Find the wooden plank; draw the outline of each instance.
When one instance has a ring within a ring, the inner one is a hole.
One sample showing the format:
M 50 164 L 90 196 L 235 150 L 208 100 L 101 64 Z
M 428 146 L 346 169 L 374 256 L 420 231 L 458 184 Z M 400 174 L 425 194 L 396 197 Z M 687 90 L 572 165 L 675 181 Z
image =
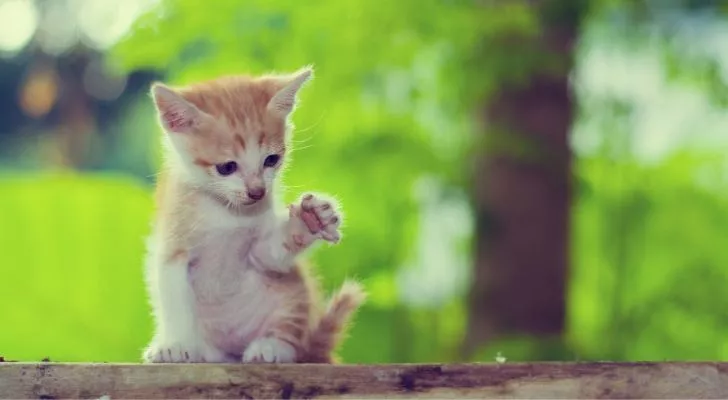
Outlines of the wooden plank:
M 410 365 L 269 365 L 215 364 L 163 364 L 151 365 L 129 364 L 0 363 L 0 397 L 18 399 L 99 398 L 105 395 L 112 399 L 261 398 L 430 398 L 532 398 L 545 399 L 606 398 L 615 399 L 638 398 L 661 399 L 728 399 L 728 363 L 697 362 L 693 363 L 575 363 Z

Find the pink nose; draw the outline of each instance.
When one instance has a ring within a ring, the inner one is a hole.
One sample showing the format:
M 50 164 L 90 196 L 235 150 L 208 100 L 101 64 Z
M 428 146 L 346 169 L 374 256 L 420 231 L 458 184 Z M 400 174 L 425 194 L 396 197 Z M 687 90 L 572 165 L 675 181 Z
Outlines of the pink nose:
M 256 201 L 260 200 L 264 197 L 266 193 L 265 188 L 261 187 L 257 187 L 253 188 L 249 188 L 247 192 L 249 198 Z

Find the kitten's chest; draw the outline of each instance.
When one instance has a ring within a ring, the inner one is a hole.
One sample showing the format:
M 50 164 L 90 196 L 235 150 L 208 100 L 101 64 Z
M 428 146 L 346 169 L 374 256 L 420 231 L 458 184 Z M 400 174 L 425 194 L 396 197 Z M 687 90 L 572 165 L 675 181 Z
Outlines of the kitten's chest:
M 224 229 L 208 232 L 191 247 L 189 267 L 189 278 L 198 300 L 203 303 L 215 303 L 224 302 L 225 299 L 238 294 L 248 281 L 256 278 L 257 273 L 248 263 L 248 256 L 253 246 L 258 239 L 257 229 L 253 228 L 238 228 L 236 229 Z

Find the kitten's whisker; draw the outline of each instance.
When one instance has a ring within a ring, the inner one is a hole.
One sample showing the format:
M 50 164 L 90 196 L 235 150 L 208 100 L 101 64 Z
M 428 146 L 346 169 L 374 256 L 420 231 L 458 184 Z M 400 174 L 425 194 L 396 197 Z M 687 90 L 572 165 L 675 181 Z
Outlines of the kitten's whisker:
M 297 146 L 302 143 L 310 142 L 313 138 L 313 135 L 308 135 L 308 136 L 300 138 L 297 136 L 290 141 Z M 298 135 L 301 132 L 296 132 L 296 135 Z
M 286 191 L 289 189 L 300 189 L 304 187 L 303 185 L 290 185 L 282 184 L 281 190 Z
M 318 126 L 324 118 L 326 114 L 326 112 L 322 112 L 318 120 L 311 125 L 305 128 L 299 129 L 295 131 L 300 134 L 308 131 Z
M 312 145 L 307 145 L 309 146 L 297 146 L 290 150 L 290 153 L 294 153 L 298 151 L 312 147 Z

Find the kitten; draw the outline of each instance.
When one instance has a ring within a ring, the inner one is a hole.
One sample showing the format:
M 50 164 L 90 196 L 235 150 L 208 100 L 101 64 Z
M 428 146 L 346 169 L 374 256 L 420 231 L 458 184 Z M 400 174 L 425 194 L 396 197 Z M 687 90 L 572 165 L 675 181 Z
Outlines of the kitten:
M 176 89 L 157 83 L 153 84 L 151 92 L 163 131 L 164 162 L 157 186 L 157 213 L 148 242 L 146 279 L 156 324 L 155 335 L 143 355 L 145 362 L 224 362 L 331 363 L 333 350 L 350 316 L 366 298 L 362 288 L 354 282 L 346 282 L 331 299 L 326 310 L 322 310 L 316 283 L 296 257 L 318 241 L 339 242 L 342 217 L 333 201 L 321 195 L 306 194 L 281 213 L 277 206 L 274 189 L 276 178 L 287 158 L 292 127 L 289 118 L 296 105 L 298 91 L 312 76 L 312 68 L 304 68 L 295 73 L 286 75 L 242 76 L 224 77 Z

